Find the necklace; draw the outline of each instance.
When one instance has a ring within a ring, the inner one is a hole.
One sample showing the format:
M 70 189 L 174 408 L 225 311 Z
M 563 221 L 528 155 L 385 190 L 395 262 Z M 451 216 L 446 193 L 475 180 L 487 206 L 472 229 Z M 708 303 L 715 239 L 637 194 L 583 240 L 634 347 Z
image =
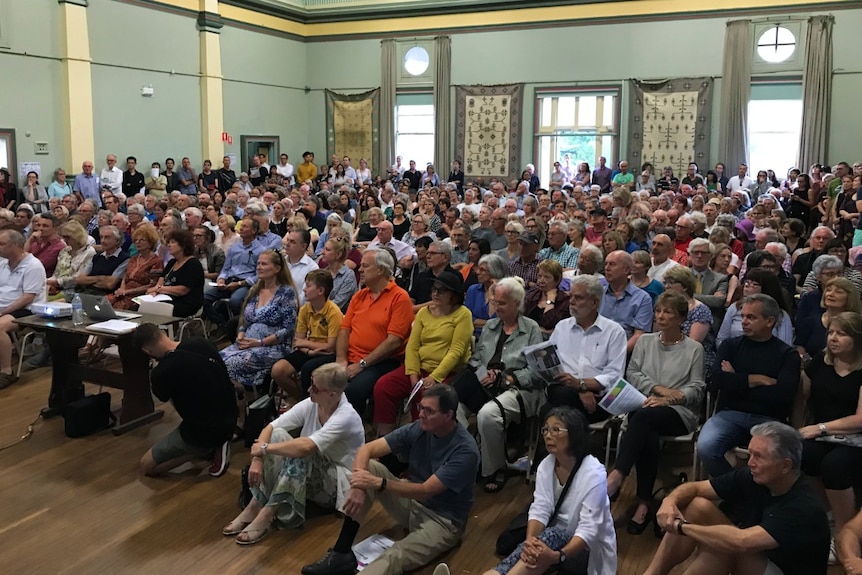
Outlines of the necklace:
M 682 334 L 681 334 L 679 339 L 673 342 L 668 342 L 664 341 L 663 333 L 662 335 L 661 332 L 659 336 L 660 338 L 660 342 L 664 345 L 668 346 L 675 345 L 681 342 L 682 342 L 686 335 Z

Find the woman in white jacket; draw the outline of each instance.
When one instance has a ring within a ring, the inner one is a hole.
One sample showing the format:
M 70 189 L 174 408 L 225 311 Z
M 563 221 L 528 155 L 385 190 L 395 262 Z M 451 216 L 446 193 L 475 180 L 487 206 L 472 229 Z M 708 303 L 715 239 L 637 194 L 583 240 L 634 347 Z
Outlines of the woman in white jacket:
M 538 467 L 534 499 L 529 510 L 526 541 L 520 545 L 494 569 L 487 571 L 484 575 L 537 575 L 545 572 L 553 566 L 565 563 L 565 572 L 589 575 L 615 575 L 617 563 L 616 537 L 607 494 L 606 473 L 602 464 L 589 453 L 589 433 L 586 420 L 581 413 L 570 408 L 563 407 L 554 409 L 548 413 L 541 431 L 549 454 Z M 574 477 L 557 514 L 553 514 L 556 502 L 574 469 Z

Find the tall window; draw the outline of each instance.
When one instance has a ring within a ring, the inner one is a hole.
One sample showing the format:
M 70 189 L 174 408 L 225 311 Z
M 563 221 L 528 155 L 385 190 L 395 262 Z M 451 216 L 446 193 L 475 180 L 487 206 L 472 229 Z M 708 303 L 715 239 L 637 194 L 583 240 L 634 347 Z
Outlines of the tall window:
M 407 166 L 410 160 L 414 160 L 418 170 L 424 170 L 426 165 L 434 162 L 434 116 L 433 95 L 426 93 L 400 94 L 396 96 L 395 126 L 396 138 L 396 154 L 402 157 L 402 165 Z
M 779 178 L 784 178 L 791 167 L 795 167 L 798 157 L 803 108 L 801 83 L 796 82 L 764 82 L 753 84 L 748 109 L 748 122 L 750 157 L 750 174 L 752 178 L 757 171 L 772 169 Z
M 549 181 L 554 162 L 559 161 L 565 165 L 564 159 L 567 154 L 573 166 L 585 160 L 593 170 L 599 157 L 604 156 L 609 166 L 613 165 L 618 147 L 619 91 L 606 90 L 586 90 L 574 92 L 556 92 L 538 93 L 536 103 L 536 128 L 535 132 L 537 169 L 541 182 L 545 183 Z

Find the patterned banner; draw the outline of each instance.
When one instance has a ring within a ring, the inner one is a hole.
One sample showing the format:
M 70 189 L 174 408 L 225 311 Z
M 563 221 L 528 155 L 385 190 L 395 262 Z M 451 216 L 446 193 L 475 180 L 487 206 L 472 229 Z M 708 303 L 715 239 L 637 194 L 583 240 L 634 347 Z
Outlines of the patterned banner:
M 689 79 L 685 78 L 656 83 L 650 83 L 631 80 L 631 92 L 628 156 L 637 171 L 644 162 L 651 162 L 658 175 L 664 166 L 673 166 L 674 174 L 680 177 L 685 174 L 689 163 L 696 162 L 705 174 L 709 162 L 710 140 L 709 133 L 711 117 L 713 82 L 712 78 Z
M 377 173 L 375 160 L 379 157 L 379 88 L 360 94 L 339 94 L 329 90 L 325 90 L 326 102 L 327 159 L 334 154 L 351 158 L 351 165 L 358 167 L 360 158 L 366 159 L 373 172 Z
M 520 177 L 521 169 L 519 155 L 521 131 L 522 94 L 523 84 L 490 86 L 456 86 L 456 107 L 457 119 L 455 159 L 461 159 L 464 173 L 467 178 L 479 176 L 508 179 Z

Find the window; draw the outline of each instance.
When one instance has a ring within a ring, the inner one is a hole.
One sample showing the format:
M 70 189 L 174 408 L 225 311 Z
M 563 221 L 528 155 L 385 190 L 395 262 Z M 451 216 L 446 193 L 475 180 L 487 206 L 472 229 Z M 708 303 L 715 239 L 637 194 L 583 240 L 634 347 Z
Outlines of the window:
M 798 155 L 803 111 L 801 82 L 757 82 L 752 85 L 751 96 L 748 108 L 748 120 L 750 159 L 749 175 L 753 178 L 757 171 L 772 169 L 780 179 L 785 177 L 790 168 L 796 165 Z
M 418 170 L 423 170 L 428 163 L 434 163 L 434 133 L 435 123 L 434 116 L 433 95 L 429 93 L 413 93 L 396 95 L 395 125 L 396 141 L 395 140 L 396 154 L 401 156 L 403 160 L 402 165 L 407 166 L 410 160 L 414 160 Z
M 805 41 L 803 30 L 804 19 L 787 18 L 777 22 L 768 20 L 754 24 L 753 45 L 753 60 L 752 71 L 754 75 L 763 75 L 777 73 L 802 72 L 804 63 Z
M 407 51 L 404 57 L 403 63 L 405 71 L 412 76 L 418 76 L 423 74 L 428 69 L 430 61 L 429 54 L 425 49 L 419 46 L 415 46 Z
M 758 38 L 757 47 L 757 54 L 765 61 L 771 63 L 780 63 L 789 59 L 794 53 L 796 46 L 796 39 L 793 33 L 787 28 L 780 25 L 777 25 L 762 32 Z
M 593 170 L 600 156 L 604 156 L 609 166 L 614 164 L 618 142 L 619 91 L 606 89 L 561 93 L 538 93 L 536 105 L 536 165 L 540 180 L 545 186 L 549 182 L 554 162 L 559 161 L 565 165 L 564 158 L 568 155 L 574 170 L 579 162 L 586 161 Z

